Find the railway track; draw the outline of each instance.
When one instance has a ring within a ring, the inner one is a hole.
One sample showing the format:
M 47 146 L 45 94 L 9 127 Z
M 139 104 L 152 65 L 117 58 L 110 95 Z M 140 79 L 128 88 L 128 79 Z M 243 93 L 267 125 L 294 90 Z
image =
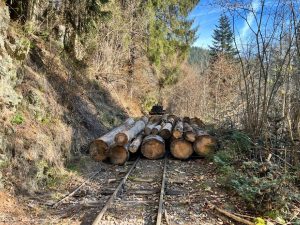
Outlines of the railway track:
M 127 216 L 123 221 L 126 225 L 128 219 L 128 224 L 132 224 L 130 217 L 134 218 L 134 220 L 139 217 L 139 221 L 134 221 L 135 224 L 153 224 L 160 225 L 162 220 L 166 177 L 167 157 L 162 160 L 154 161 L 148 161 L 152 164 L 156 164 L 156 166 L 148 165 L 155 169 L 156 171 L 149 176 L 144 177 L 146 168 L 143 167 L 144 163 L 138 158 L 124 177 L 92 223 L 93 225 L 106 224 L 110 224 L 111 220 L 117 219 L 121 216 Z M 132 213 L 132 210 L 136 211 L 132 214 L 128 215 L 128 212 Z M 139 203 L 143 207 L 136 207 Z M 109 217 L 104 218 L 107 213 Z
M 89 188 L 102 179 L 99 177 L 99 172 L 92 174 L 88 180 L 80 185 L 72 192 L 53 205 L 56 208 L 64 209 L 69 212 L 59 217 L 64 218 L 72 218 L 77 217 L 81 224 L 105 225 L 103 224 L 154 224 L 159 225 L 162 223 L 167 166 L 167 156 L 163 159 L 154 161 L 150 160 L 137 158 L 130 167 L 120 181 L 117 181 L 118 185 L 113 187 L 103 186 L 89 193 Z M 115 221 L 123 221 L 121 223 Z
M 56 204 L 57 221 L 53 222 L 72 224 L 91 225 L 95 225 L 99 224 L 104 225 L 153 225 L 186 224 L 184 225 L 200 224 L 204 225 L 231 224 L 224 218 L 220 219 L 215 213 L 206 206 L 206 199 L 215 204 L 226 204 L 229 200 L 218 187 L 213 170 L 213 166 L 206 161 L 200 159 L 184 161 L 180 161 L 166 157 L 159 160 L 138 159 L 128 162 L 125 166 L 121 166 L 102 165 L 101 173 L 97 172 L 91 175 L 88 180 L 81 184 L 70 193 L 70 196 L 66 196 Z

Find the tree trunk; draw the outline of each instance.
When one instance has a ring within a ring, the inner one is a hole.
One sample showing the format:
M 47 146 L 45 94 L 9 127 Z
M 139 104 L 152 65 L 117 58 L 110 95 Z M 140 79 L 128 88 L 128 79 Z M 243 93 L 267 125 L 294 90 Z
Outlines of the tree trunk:
M 176 139 L 172 140 L 170 148 L 171 152 L 171 153 L 175 158 L 180 159 L 188 159 L 193 153 L 193 147 L 191 143 L 183 139 Z
M 128 149 L 129 145 L 128 144 L 124 146 L 120 146 L 116 145 L 112 147 L 109 151 L 109 158 L 111 163 L 115 165 L 123 165 L 129 158 L 129 153 Z
M 215 138 L 206 133 L 206 132 L 200 130 L 198 131 L 197 132 L 197 137 L 195 142 L 194 142 L 193 146 L 195 153 L 199 155 L 199 156 L 206 157 L 214 153 L 214 152 L 216 148 L 216 143 L 217 145 Z
M 143 140 L 144 134 L 145 133 L 142 133 L 138 135 L 132 142 L 129 147 L 129 151 L 132 153 L 136 153 L 138 150 Z
M 124 124 L 112 130 L 103 136 L 97 139 L 92 142 L 89 149 L 90 155 L 95 161 L 100 161 L 104 160 L 108 157 L 108 153 L 109 149 L 113 144 L 114 146 L 114 138 L 117 133 L 121 132 L 126 129 L 127 129 L 133 125 L 134 124 L 134 120 L 131 118 L 130 118 L 126 120 Z
M 178 121 L 175 127 L 174 128 L 173 133 L 173 137 L 177 139 L 182 137 L 183 133 L 183 123 L 182 121 Z
M 145 137 L 142 144 L 141 151 L 144 156 L 149 159 L 158 159 L 164 156 L 165 152 L 165 143 L 163 139 L 159 136 L 157 135 L 150 135 Z
M 187 123 L 185 122 L 183 125 L 184 138 L 188 141 L 193 142 L 196 140 L 196 134 L 192 126 L 191 126 Z
M 143 117 L 142 119 L 138 121 L 129 129 L 118 133 L 115 137 L 115 143 L 120 146 L 122 146 L 126 144 L 136 137 L 136 136 L 144 130 L 147 122 L 148 122 L 148 118 L 147 117 Z

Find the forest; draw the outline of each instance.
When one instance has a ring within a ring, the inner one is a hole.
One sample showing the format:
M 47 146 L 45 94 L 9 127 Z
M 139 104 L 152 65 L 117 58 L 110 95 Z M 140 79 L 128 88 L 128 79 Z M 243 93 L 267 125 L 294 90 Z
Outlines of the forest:
M 202 0 L 5 0 L 0 0 L 0 203 L 0 224 L 155 224 L 211 224 L 300 225 L 300 0 Z M 219 14 L 211 35 L 211 43 L 204 45 L 199 37 L 207 31 L 197 23 L 196 13 L 199 8 L 209 16 L 209 8 Z M 214 145 L 205 154 L 200 150 L 204 135 L 208 145 Z M 97 152 L 97 140 L 102 141 L 110 153 Z M 114 155 L 114 159 L 109 162 L 113 150 L 122 148 L 127 156 Z M 162 107 L 164 115 L 152 116 L 154 107 Z M 152 141 L 146 154 L 146 143 Z

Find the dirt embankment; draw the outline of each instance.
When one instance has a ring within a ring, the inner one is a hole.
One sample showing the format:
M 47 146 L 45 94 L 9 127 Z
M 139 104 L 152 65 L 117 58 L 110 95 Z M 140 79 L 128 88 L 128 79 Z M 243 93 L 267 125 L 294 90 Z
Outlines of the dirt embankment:
M 70 161 L 78 158 L 87 151 L 90 141 L 104 133 L 112 127 L 121 123 L 130 113 L 132 117 L 140 113 L 137 105 L 135 112 L 130 112 L 116 97 L 109 88 L 108 84 L 90 75 L 91 68 L 87 65 L 68 55 L 58 41 L 53 39 L 26 33 L 24 29 L 14 22 L 10 21 L 8 8 L 3 5 L 0 9 L 0 74 L 1 78 L 0 97 L 0 120 L 1 124 L 0 133 L 0 187 L 13 190 L 21 193 L 26 192 L 34 192 L 45 186 L 50 179 Z

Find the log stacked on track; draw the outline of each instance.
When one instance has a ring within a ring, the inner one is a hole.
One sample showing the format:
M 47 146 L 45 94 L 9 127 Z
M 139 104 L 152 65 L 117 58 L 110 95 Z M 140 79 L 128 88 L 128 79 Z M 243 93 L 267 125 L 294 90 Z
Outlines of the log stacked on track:
M 115 135 L 129 128 L 134 124 L 134 120 L 131 118 L 130 118 L 126 120 L 124 124 L 112 130 L 103 136 L 97 139 L 92 142 L 89 149 L 91 157 L 96 161 L 102 161 L 108 158 L 108 156 L 109 148 L 114 145 L 114 143 Z
M 123 165 L 129 158 L 129 153 L 128 149 L 129 145 L 128 143 L 127 145 L 123 146 L 116 145 L 111 148 L 109 152 L 109 158 L 111 163 L 117 165 Z
M 189 123 L 185 122 L 184 121 L 183 128 L 184 133 L 184 137 L 187 141 L 194 142 L 196 139 L 196 134 L 193 128 Z
M 144 132 L 143 132 L 137 136 L 132 142 L 129 147 L 129 151 L 132 153 L 136 153 L 141 145 L 142 142 L 144 137 Z
M 158 159 L 163 157 L 165 153 L 165 142 L 163 138 L 157 135 L 150 135 L 145 137 L 142 144 L 141 151 L 144 156 L 149 159 Z
M 178 118 L 174 115 L 169 115 L 167 118 L 166 122 L 165 122 L 163 127 L 161 129 L 159 133 L 160 136 L 165 140 L 169 139 L 172 135 L 173 128 L 175 123 L 177 119 Z
M 97 161 L 101 161 L 108 159 L 112 164 L 123 165 L 129 158 L 131 154 L 137 153 L 140 151 L 143 156 L 149 159 L 158 159 L 163 157 L 166 152 L 166 142 L 170 141 L 170 151 L 174 158 L 182 160 L 188 159 L 194 153 L 202 157 L 206 157 L 212 153 L 213 153 L 216 146 L 216 139 L 208 134 L 204 129 L 205 125 L 199 118 L 190 118 L 188 117 L 180 118 L 174 115 L 143 117 L 135 122 L 130 118 L 126 120 L 124 124 L 112 130 L 103 136 L 92 142 L 90 146 L 90 154 L 93 159 Z
M 183 135 L 183 122 L 180 120 L 179 120 L 174 128 L 173 133 L 173 137 L 176 139 L 181 138 Z
M 146 125 L 148 121 L 148 119 L 147 117 L 143 117 L 143 118 L 135 123 L 130 129 L 126 130 L 122 131 L 124 132 L 119 132 L 115 137 L 115 142 L 118 146 L 122 146 L 126 144 L 136 137 L 136 136 L 144 130 Z
M 193 148 L 192 143 L 189 142 L 184 139 L 180 138 L 181 139 L 176 139 L 172 140 L 170 147 L 171 154 L 176 158 L 179 159 L 188 159 L 193 153 Z
M 145 131 L 145 135 L 150 135 L 152 131 L 153 127 L 154 128 L 161 123 L 162 119 L 162 117 L 160 116 L 154 116 L 150 118 L 148 123 L 145 128 L 144 133 Z
M 203 131 L 202 134 L 198 135 L 197 136 L 196 140 L 193 145 L 194 150 L 197 155 L 204 157 L 206 157 L 214 153 L 216 146 L 216 142 L 215 138 Z

